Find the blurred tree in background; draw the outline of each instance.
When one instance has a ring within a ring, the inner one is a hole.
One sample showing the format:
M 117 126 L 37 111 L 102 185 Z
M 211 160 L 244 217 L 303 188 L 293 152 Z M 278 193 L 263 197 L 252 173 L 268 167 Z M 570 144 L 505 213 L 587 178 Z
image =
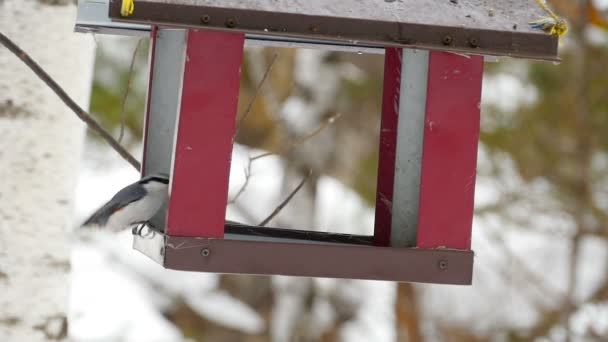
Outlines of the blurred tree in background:
M 608 74 L 608 15 L 599 10 L 592 1 L 553 0 L 552 5 L 570 22 L 570 33 L 561 42 L 561 64 L 533 62 L 508 59 L 486 64 L 486 82 L 509 80 L 518 98 L 506 93 L 483 94 L 488 100 L 482 109 L 481 143 L 490 163 L 479 166 L 479 179 L 494 179 L 501 193 L 496 200 L 477 207 L 477 218 L 498 217 L 518 229 L 568 239 L 567 283 L 555 287 L 566 289 L 564 293 L 557 291 L 550 304 L 541 306 L 530 296 L 530 301 L 538 317 L 525 328 L 515 328 L 506 323 L 498 328 L 478 329 L 476 321 L 447 323 L 427 314 L 430 309 L 423 307 L 422 285 L 398 284 L 396 311 L 398 340 L 486 341 L 491 340 L 519 341 L 560 336 L 564 339 L 607 340 L 608 336 L 601 336 L 593 329 L 571 332 L 571 323 L 575 315 L 589 305 L 608 305 L 608 278 L 604 271 L 601 282 L 589 293 L 577 296 L 583 239 L 593 238 L 608 248 Z M 326 53 L 277 48 L 250 48 L 245 52 L 238 114 L 243 116 L 268 66 L 274 64 L 247 117 L 239 126 L 236 143 L 281 154 L 297 174 L 311 167 L 317 175 L 330 175 L 356 191 L 372 207 L 375 200 L 379 125 L 382 84 L 383 56 L 334 52 Z M 118 132 L 121 121 L 121 102 L 128 79 L 129 63 L 137 39 L 122 39 L 110 45 L 121 51 L 110 51 L 103 42 L 99 43 L 91 110 L 113 132 Z M 263 341 L 270 339 L 269 329 L 262 335 L 249 336 L 204 320 L 182 303 L 166 315 L 189 336 L 198 340 Z M 219 286 L 255 309 L 268 321 L 272 320 L 273 287 L 268 277 L 223 276 Z M 133 84 L 126 107 L 127 144 L 137 144 L 141 138 L 145 97 L 147 41 L 137 57 Z M 512 286 L 549 286 L 542 283 L 542 273 L 526 266 L 525 257 L 502 248 L 504 258 L 514 258 L 521 283 Z M 353 311 L 338 300 L 332 303 L 341 314 L 334 327 L 324 331 L 320 339 L 324 341 L 337 341 L 339 327 L 348 320 Z M 499 181 L 506 175 L 505 159 L 512 165 L 522 183 L 518 186 Z M 334 120 L 317 136 L 291 148 L 285 147 L 321 126 L 328 120 Z M 292 339 L 300 341 L 316 340 L 305 323 L 293 332 Z M 534 219 L 542 213 L 559 217 L 567 225 L 553 226 Z M 299 126 L 290 115 L 290 108 L 307 108 Z M 319 72 L 317 83 L 308 81 L 304 64 Z M 316 294 L 314 287 L 308 287 L 306 303 L 312 303 Z M 315 177 L 308 186 L 314 201 Z
M 110 37 L 96 38 L 97 46 L 95 73 L 91 101 L 91 113 L 111 132 L 118 138 L 120 129 L 124 117 L 125 129 L 125 138 L 124 143 L 129 147 L 141 141 L 142 137 L 143 113 L 145 106 L 147 88 L 146 86 L 148 70 L 147 66 L 149 38 L 141 38 L 141 44 L 135 56 L 133 72 L 129 73 L 132 56 L 140 38 Z M 131 77 L 131 82 L 126 100 L 124 96 Z M 123 100 L 125 104 L 123 114 Z
M 520 177 L 529 185 L 540 179 L 548 185 L 543 192 L 544 200 L 534 197 L 530 198 L 527 192 L 520 189 L 505 189 L 508 194 L 489 207 L 478 210 L 479 216 L 498 212 L 502 218 L 516 223 L 521 229 L 532 230 L 551 236 L 563 236 L 569 240 L 569 249 L 566 292 L 552 308 L 539 308 L 540 318 L 526 331 L 509 331 L 508 335 L 511 340 L 533 340 L 539 337 L 548 337 L 557 330 L 564 329 L 564 339 L 605 340 L 608 336 L 599 336 L 591 329 L 581 335 L 570 332 L 573 315 L 587 304 L 607 303 L 608 299 L 608 275 L 601 275 L 602 280 L 591 293 L 580 297 L 580 267 L 583 239 L 599 239 L 605 247 L 608 240 L 607 146 L 606 133 L 608 129 L 608 54 L 607 15 L 599 10 L 593 1 L 576 1 L 555 0 L 551 2 L 560 14 L 569 19 L 570 33 L 560 42 L 562 62 L 557 66 L 547 63 L 530 63 L 513 60 L 506 60 L 487 69 L 493 74 L 505 74 L 516 78 L 523 87 L 533 91 L 535 99 L 518 107 L 513 111 L 506 111 L 496 106 L 487 107 L 483 113 L 481 141 L 493 156 L 508 156 L 513 162 Z M 534 213 L 555 213 L 570 223 L 564 230 L 535 222 Z M 511 209 L 521 204 L 530 208 L 526 214 L 516 213 Z M 499 171 L 499 158 L 494 158 L 493 177 Z

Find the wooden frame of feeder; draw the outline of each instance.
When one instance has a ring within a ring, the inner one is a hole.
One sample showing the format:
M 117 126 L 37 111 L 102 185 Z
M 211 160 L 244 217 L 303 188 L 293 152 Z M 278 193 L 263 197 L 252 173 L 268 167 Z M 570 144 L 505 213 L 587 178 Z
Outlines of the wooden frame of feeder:
M 155 225 L 165 227 L 165 233 L 146 237 L 134 236 L 134 247 L 165 267 L 178 270 L 248 274 L 333 277 L 455 284 L 471 284 L 474 255 L 470 247 L 479 123 L 483 54 L 557 60 L 557 38 L 527 29 L 525 22 L 538 13 L 532 7 L 515 9 L 527 12 L 523 18 L 512 18 L 502 12 L 512 1 L 491 1 L 499 25 L 436 25 L 434 21 L 395 22 L 390 10 L 401 3 L 374 4 L 382 9 L 370 18 L 345 17 L 331 13 L 306 13 L 301 9 L 286 11 L 271 11 L 254 1 L 245 9 L 235 1 L 210 1 L 150 0 L 136 1 L 134 14 L 124 19 L 119 13 L 120 1 L 110 0 L 109 16 L 116 24 L 151 24 L 150 75 L 146 116 L 143 173 L 171 172 L 170 201 L 166 212 L 155 218 Z M 237 107 L 242 56 L 246 35 L 255 39 L 309 46 L 384 49 L 385 64 L 374 236 L 366 236 L 247 226 L 225 222 L 230 162 Z M 499 29 L 508 20 L 516 21 L 521 30 Z

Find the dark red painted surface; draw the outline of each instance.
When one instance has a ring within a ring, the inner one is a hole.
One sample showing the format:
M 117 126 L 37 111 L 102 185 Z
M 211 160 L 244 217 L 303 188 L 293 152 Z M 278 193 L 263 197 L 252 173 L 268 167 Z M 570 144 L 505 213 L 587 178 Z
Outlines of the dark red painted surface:
M 204 31 L 190 30 L 188 37 L 180 113 L 174 159 L 174 164 L 167 224 L 167 233 L 173 236 L 195 236 L 213 238 L 223 238 L 232 145 L 238 101 L 240 75 L 244 38 L 243 34 L 212 31 Z
M 135 246 L 155 260 L 162 261 L 164 268 L 198 272 L 209 272 L 233 274 L 274 275 L 401 281 L 446 284 L 471 285 L 472 279 L 474 252 L 445 249 L 399 248 L 332 244 L 255 241 L 248 241 L 232 239 L 207 239 L 169 236 L 162 240 L 159 233 L 155 240 L 140 238 Z M 162 248 L 165 254 L 159 255 Z
M 384 77 L 382 107 L 381 127 L 379 143 L 379 158 L 376 203 L 374 237 L 374 244 L 377 246 L 389 246 L 390 242 L 394 177 L 398 114 L 399 107 L 402 54 L 402 49 L 398 48 L 387 48 L 385 54 Z
M 149 63 L 149 73 L 147 94 L 145 114 L 144 125 L 144 146 L 142 156 L 141 168 L 140 172 L 142 177 L 144 176 L 144 172 L 146 169 L 145 165 L 146 161 L 146 148 L 148 140 L 148 129 L 149 119 L 150 103 L 152 95 L 152 85 L 154 74 L 154 61 L 155 51 L 157 36 L 158 26 L 152 26 L 150 33 Z
M 423 151 L 419 212 L 419 221 L 417 235 L 417 247 L 426 248 L 446 247 L 460 249 L 470 249 L 474 194 L 476 174 L 476 164 L 479 129 L 483 58 L 479 56 L 464 57 L 459 55 L 442 52 L 431 52 L 430 57 Z

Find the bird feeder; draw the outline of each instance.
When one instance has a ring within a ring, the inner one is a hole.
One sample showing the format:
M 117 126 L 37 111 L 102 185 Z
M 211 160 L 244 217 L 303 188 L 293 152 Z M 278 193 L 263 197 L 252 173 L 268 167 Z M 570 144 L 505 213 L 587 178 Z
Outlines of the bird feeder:
M 86 13 L 95 19 L 77 21 L 77 30 L 129 34 L 149 34 L 151 38 L 149 83 L 145 125 L 145 147 L 142 173 L 166 172 L 171 174 L 170 199 L 165 215 L 156 221 L 165 231 L 152 237 L 134 236 L 134 247 L 166 268 L 190 271 L 247 274 L 305 276 L 386 280 L 451 284 L 471 284 L 474 254 L 471 250 L 471 236 L 480 116 L 480 103 L 484 56 L 503 56 L 557 61 L 558 38 L 530 27 L 527 23 L 544 15 L 533 1 L 494 0 L 388 1 L 373 0 L 341 1 L 318 0 L 300 1 L 138 0 L 131 15 L 121 16 L 121 0 L 112 0 L 101 5 L 97 0 L 80 4 L 83 17 L 87 6 L 107 6 Z M 245 43 L 384 53 L 385 59 L 374 236 L 365 236 L 239 225 L 225 222 L 230 163 L 239 93 L 240 71 Z

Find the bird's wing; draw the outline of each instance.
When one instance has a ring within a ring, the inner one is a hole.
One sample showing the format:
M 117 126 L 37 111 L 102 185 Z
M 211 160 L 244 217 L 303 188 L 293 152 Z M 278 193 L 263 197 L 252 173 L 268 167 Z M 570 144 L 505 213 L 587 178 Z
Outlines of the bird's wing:
M 110 215 L 119 210 L 120 210 L 130 203 L 137 201 L 146 195 L 146 190 L 138 184 L 132 184 L 124 188 L 114 195 L 110 201 L 105 204 L 88 218 L 81 226 L 87 226 L 93 224 L 104 226 L 107 222 Z

